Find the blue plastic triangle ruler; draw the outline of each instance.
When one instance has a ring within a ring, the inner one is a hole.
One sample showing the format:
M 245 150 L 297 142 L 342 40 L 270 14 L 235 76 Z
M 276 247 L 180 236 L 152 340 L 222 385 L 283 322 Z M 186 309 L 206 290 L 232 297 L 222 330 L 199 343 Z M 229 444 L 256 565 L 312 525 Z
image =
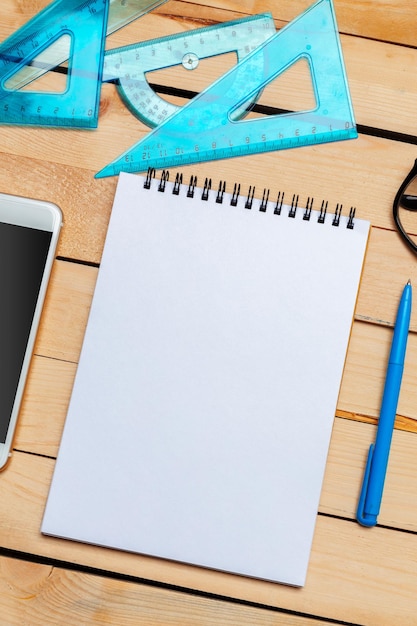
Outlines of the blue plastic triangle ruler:
M 72 126 L 93 128 L 97 126 L 100 90 L 109 4 L 109 0 L 56 0 L 23 26 L 0 45 L 0 122 L 58 126 Z M 8 79 L 45 49 L 61 38 L 71 37 L 67 87 L 63 92 L 56 93 L 23 91 L 8 87 Z
M 146 74 L 155 70 L 181 65 L 187 70 L 195 70 L 202 59 L 232 52 L 236 53 L 238 62 L 244 58 L 276 32 L 272 14 L 261 14 L 230 22 L 135 44 L 106 51 L 103 72 L 103 82 L 116 81 L 118 91 L 122 99 L 133 114 L 150 127 L 158 126 L 180 108 L 159 96 L 150 86 Z M 247 113 L 256 100 L 258 94 L 256 94 L 234 112 L 234 119 L 238 119 Z
M 68 60 L 67 46 L 63 45 L 62 38 L 57 40 L 46 48 L 39 54 L 28 64 L 23 65 L 19 70 L 7 80 L 8 89 L 19 89 L 27 85 Z M 168 1 L 166 0 L 110 0 L 107 25 L 107 36 L 122 28 L 131 22 L 157 7 Z M 78 96 L 82 99 L 82 93 Z
M 96 174 L 96 178 L 116 175 L 121 171 L 142 172 L 150 168 L 178 167 L 194 163 L 353 138 L 357 137 L 357 133 L 345 71 L 332 0 L 320 0 L 260 46 L 228 72 L 119 157 Z M 234 112 L 299 59 L 305 59 L 309 64 L 316 103 L 313 109 L 242 120 L 233 120 Z

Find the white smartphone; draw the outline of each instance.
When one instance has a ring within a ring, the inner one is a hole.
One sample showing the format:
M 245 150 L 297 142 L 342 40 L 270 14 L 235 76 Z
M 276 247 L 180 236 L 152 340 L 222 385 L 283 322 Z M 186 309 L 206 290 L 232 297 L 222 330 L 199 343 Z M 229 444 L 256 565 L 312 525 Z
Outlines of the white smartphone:
M 51 203 L 0 193 L 0 470 L 4 468 L 10 456 L 16 424 L 47 287 L 62 223 L 62 215 L 59 208 Z

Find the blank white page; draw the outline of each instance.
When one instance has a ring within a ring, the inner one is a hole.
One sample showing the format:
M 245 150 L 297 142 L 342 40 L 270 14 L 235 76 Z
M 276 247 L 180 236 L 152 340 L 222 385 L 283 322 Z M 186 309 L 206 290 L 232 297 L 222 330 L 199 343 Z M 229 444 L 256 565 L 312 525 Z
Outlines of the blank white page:
M 196 188 L 194 198 L 186 197 L 187 185 L 175 196 L 170 182 L 161 193 L 155 180 L 150 190 L 144 189 L 144 177 L 121 173 L 86 334 L 43 523 L 42 533 L 294 585 L 304 585 L 330 438 L 370 224 L 355 218 L 354 229 L 347 229 L 347 215 L 335 227 L 329 214 L 321 225 L 314 211 L 306 222 L 300 208 L 292 219 L 286 206 L 278 216 L 271 201 L 264 213 L 255 200 L 251 210 L 245 209 L 243 197 L 234 208 L 227 193 L 220 205 L 214 191 L 206 202 L 201 199 L 201 189 Z

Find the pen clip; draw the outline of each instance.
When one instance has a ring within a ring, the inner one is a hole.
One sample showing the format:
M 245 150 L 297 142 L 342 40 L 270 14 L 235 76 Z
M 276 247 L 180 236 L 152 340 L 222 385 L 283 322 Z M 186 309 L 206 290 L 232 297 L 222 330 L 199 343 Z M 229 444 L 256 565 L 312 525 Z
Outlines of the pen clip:
M 357 520 L 361 525 L 369 527 L 376 525 L 377 521 L 377 516 L 373 514 L 370 515 L 365 513 L 365 503 L 368 490 L 369 479 L 371 471 L 372 460 L 374 451 L 374 444 L 371 444 L 369 450 L 365 471 L 363 481 L 362 488 L 359 500 L 357 511 Z

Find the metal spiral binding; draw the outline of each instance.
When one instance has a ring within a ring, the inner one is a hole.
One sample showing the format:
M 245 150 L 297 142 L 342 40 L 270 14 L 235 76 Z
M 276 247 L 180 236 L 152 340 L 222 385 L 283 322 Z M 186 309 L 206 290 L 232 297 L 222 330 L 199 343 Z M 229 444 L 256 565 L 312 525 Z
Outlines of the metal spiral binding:
M 250 186 L 249 189 L 248 195 L 245 204 L 245 208 L 247 209 L 251 209 L 252 207 L 253 201 L 254 199 L 255 187 Z
M 223 203 L 223 199 L 226 188 L 226 182 L 224 181 L 220 181 L 216 198 L 216 203 L 221 204 Z
M 258 210 L 261 212 L 266 212 L 268 207 L 270 192 L 269 188 L 264 188 L 262 198 L 259 202 Z M 243 205 L 247 209 L 252 209 L 255 199 L 255 186 L 249 186 L 249 190 Z M 314 198 L 308 196 L 302 219 L 306 221 L 310 220 L 313 209 Z M 215 202 L 219 204 L 223 203 L 226 190 L 226 181 L 220 181 L 218 187 L 216 195 Z M 282 209 L 284 205 L 284 193 L 279 191 L 273 210 L 274 215 L 281 215 Z M 211 178 L 206 178 L 200 199 L 206 201 L 209 199 L 212 188 L 212 182 Z M 230 206 L 237 206 L 241 191 L 241 185 L 235 182 L 230 201 Z M 333 214 L 332 225 L 336 227 L 340 226 L 343 205 L 338 203 Z M 169 180 L 169 170 L 163 170 L 161 176 L 158 186 L 158 191 L 162 192 L 166 192 L 166 186 Z M 294 194 L 292 200 L 288 213 L 288 217 L 295 218 L 297 213 L 299 200 L 299 195 Z M 183 184 L 183 174 L 177 173 L 172 189 L 172 194 L 179 195 Z M 325 224 L 328 208 L 328 201 L 323 200 L 317 220 L 318 223 Z M 197 184 L 197 176 L 191 175 L 186 194 L 187 197 L 193 198 Z M 143 185 L 145 189 L 150 189 L 152 184 L 152 179 L 155 178 L 155 168 L 149 168 Z M 354 219 L 356 211 L 356 207 L 351 207 L 346 228 L 350 229 L 354 229 Z
M 266 212 L 267 207 L 268 203 L 269 196 L 270 190 L 268 189 L 264 189 L 262 198 L 261 203 L 259 209 L 259 211 L 264 212 Z
M 320 214 L 318 218 L 318 223 L 324 224 L 327 212 L 328 202 L 323 200 L 322 203 L 320 211 Z
M 230 202 L 231 206 L 237 206 L 238 199 L 240 194 L 240 184 L 235 183 L 234 186 L 232 197 Z
M 308 198 L 303 216 L 303 220 L 308 221 L 310 220 L 312 210 L 314 201 L 314 199 L 309 197 Z
M 349 229 L 353 229 L 354 227 L 354 217 L 356 212 L 356 208 L 352 207 L 351 207 L 348 220 L 347 228 Z
M 338 227 L 340 223 L 340 218 L 343 206 L 338 203 L 336 207 L 334 217 L 332 223 L 333 226 L 337 226 Z
M 182 174 L 177 173 L 174 185 L 172 192 L 175 195 L 179 195 L 183 180 L 183 178 Z
M 202 193 L 201 199 L 204 201 L 207 201 L 209 197 L 209 193 L 211 189 L 212 183 L 211 177 L 210 179 L 206 178 L 205 180 L 204 187 Z
M 169 178 L 169 171 L 167 170 L 163 170 L 160 181 L 158 187 L 158 191 L 161 192 L 165 192 L 166 183 L 168 182 Z
M 190 180 L 187 192 L 187 197 L 189 198 L 193 198 L 194 196 L 195 189 L 197 182 L 197 177 L 192 175 L 190 179 Z
M 293 218 L 295 218 L 298 205 L 299 196 L 294 194 L 292 200 L 291 206 L 288 215 L 288 217 Z
M 146 189 L 150 189 L 151 187 L 151 182 L 153 177 L 154 179 L 155 175 L 155 168 L 148 168 L 146 179 L 144 183 L 144 188 Z
M 276 203 L 274 210 L 274 214 L 276 215 L 280 215 L 281 213 L 282 208 L 284 199 L 284 192 L 279 191 Z

